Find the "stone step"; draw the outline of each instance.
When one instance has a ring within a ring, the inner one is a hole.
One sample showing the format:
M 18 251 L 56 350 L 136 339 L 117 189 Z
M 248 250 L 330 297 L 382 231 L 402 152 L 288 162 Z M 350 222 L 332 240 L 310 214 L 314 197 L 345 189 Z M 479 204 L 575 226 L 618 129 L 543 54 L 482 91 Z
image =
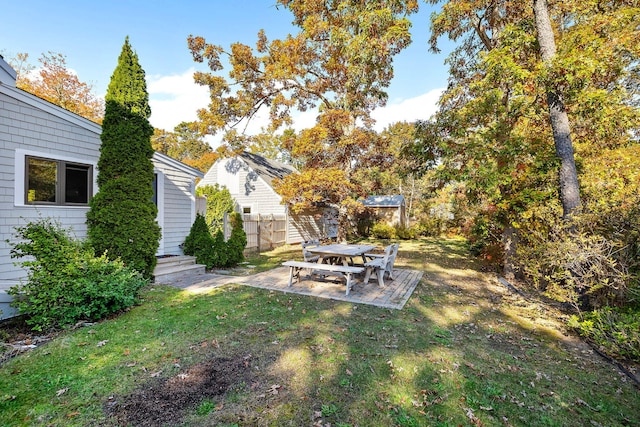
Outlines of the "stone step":
M 206 266 L 198 264 L 183 264 L 181 265 L 173 265 L 158 267 L 157 265 L 153 273 L 155 283 L 164 283 L 188 276 L 204 275 L 206 271 Z
M 170 256 L 165 256 L 157 258 L 156 268 L 164 268 L 170 266 L 188 265 L 192 265 L 196 263 L 196 259 L 194 256 L 182 255 L 175 255 Z

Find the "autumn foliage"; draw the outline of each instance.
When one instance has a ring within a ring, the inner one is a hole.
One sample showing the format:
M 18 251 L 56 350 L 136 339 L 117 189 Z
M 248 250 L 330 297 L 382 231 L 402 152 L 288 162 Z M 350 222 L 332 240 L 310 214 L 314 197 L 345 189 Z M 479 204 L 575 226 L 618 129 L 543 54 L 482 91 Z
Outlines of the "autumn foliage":
M 189 36 L 188 43 L 195 62 L 207 62 L 211 72 L 196 72 L 195 81 L 210 88 L 210 105 L 198 113 L 201 132 L 210 133 L 225 132 L 224 140 L 233 150 L 246 149 L 257 144 L 257 138 L 243 134 L 243 127 L 261 111 L 268 111 L 270 122 L 264 131 L 271 133 L 285 129 L 292 124 L 292 112 L 318 108 L 319 112 L 315 126 L 296 135 L 289 132 L 281 142 L 282 147 L 301 169 L 301 176 L 290 175 L 281 182 L 279 190 L 285 201 L 297 209 L 317 203 L 326 203 L 339 207 L 343 221 L 348 210 L 345 202 L 367 192 L 352 180 L 352 171 L 367 164 L 376 145 L 376 136 L 372 129 L 371 111 L 387 102 L 386 90 L 393 76 L 393 57 L 411 42 L 409 15 L 417 11 L 417 2 L 382 1 L 368 4 L 339 1 L 329 3 L 313 0 L 297 1 L 279 0 L 278 4 L 291 12 L 299 32 L 270 42 L 263 30 L 258 33 L 255 48 L 239 43 L 232 44 L 229 49 L 207 42 L 203 37 Z M 219 74 L 227 60 L 231 67 L 227 79 Z
M 93 86 L 81 81 L 76 74 L 69 69 L 66 63 L 66 57 L 59 53 L 48 52 L 47 54 L 43 54 L 39 60 L 41 67 L 35 75 L 29 72 L 19 72 L 17 87 L 97 123 L 101 123 L 104 115 L 104 101 L 93 93 Z M 22 56 L 25 61 L 28 56 Z

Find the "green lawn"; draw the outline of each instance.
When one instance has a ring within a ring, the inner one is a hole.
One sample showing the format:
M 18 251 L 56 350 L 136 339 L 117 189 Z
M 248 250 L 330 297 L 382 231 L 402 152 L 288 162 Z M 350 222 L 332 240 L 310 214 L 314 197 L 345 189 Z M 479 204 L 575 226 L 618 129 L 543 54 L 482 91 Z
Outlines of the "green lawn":
M 117 318 L 64 333 L 50 343 L 13 359 L 0 368 L 0 426 L 41 425 L 312 426 L 456 426 L 460 425 L 511 426 L 640 426 L 640 391 L 621 373 L 564 330 L 559 314 L 541 303 L 513 295 L 469 258 L 462 239 L 432 239 L 401 243 L 396 266 L 423 270 L 426 274 L 403 310 L 399 311 L 265 291 L 235 284 L 196 295 L 165 286 L 152 286 L 144 291 L 144 303 Z M 298 255 L 299 247 L 285 247 L 249 260 L 260 271 Z

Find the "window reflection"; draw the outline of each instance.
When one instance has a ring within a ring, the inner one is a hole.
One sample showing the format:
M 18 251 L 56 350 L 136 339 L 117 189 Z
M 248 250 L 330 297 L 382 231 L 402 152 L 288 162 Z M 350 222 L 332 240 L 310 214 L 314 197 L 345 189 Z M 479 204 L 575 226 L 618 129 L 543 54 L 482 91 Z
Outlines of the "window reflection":
M 92 195 L 92 166 L 67 162 L 60 160 L 46 159 L 26 156 L 26 185 L 25 204 L 87 205 Z
M 30 203 L 44 202 L 45 203 L 56 203 L 57 173 L 58 167 L 57 162 L 49 160 L 34 158 L 27 158 L 28 176 L 28 186 L 27 201 Z

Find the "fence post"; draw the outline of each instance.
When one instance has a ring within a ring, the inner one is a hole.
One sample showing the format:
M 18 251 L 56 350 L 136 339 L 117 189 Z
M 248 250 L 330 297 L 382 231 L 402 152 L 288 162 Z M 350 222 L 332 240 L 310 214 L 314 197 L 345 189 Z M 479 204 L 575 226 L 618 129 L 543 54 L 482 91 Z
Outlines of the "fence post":
M 261 250 L 261 217 L 259 213 L 258 212 L 257 223 L 257 240 L 258 254 L 260 254 Z
M 271 216 L 270 229 L 270 249 L 274 249 L 275 231 L 275 226 L 274 228 L 275 222 L 275 218 L 273 214 L 272 212 Z
M 206 216 L 206 207 L 207 209 L 206 202 L 206 197 L 201 196 L 197 196 L 196 199 L 196 213 L 198 213 L 202 215 L 202 216 Z

